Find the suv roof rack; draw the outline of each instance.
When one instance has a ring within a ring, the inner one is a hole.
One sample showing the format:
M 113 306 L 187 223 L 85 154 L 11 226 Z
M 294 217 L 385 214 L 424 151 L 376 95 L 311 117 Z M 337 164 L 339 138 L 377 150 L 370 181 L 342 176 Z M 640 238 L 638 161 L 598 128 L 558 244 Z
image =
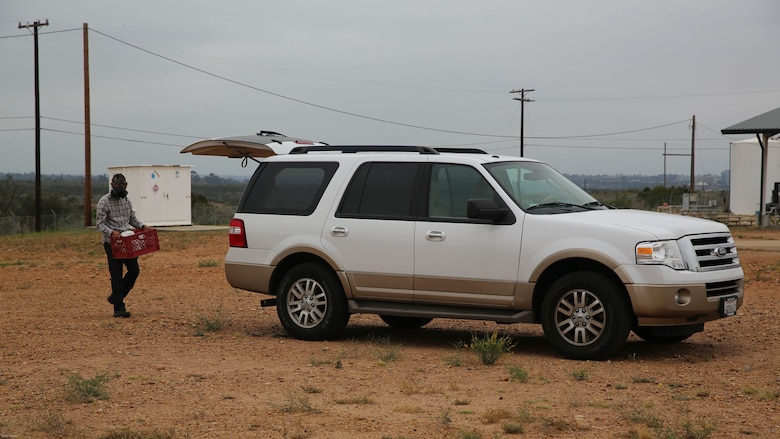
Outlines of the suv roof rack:
M 339 151 L 343 153 L 372 152 L 416 152 L 420 154 L 459 153 L 473 153 L 488 154 L 484 151 L 473 148 L 437 148 L 424 146 L 386 145 L 332 145 L 328 146 L 299 146 L 292 149 L 288 154 L 305 154 L 311 152 L 335 152 Z
M 462 153 L 483 154 L 487 154 L 487 152 L 483 150 L 476 148 L 468 148 L 446 147 L 435 147 L 436 150 L 441 153 Z

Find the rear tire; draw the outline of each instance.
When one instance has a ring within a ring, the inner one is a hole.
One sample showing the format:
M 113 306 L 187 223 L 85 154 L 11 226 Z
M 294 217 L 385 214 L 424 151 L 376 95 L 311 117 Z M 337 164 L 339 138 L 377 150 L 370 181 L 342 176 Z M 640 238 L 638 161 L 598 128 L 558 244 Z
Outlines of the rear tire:
M 627 298 L 615 281 L 601 273 L 589 271 L 580 271 L 564 275 L 553 283 L 543 299 L 540 318 L 545 335 L 553 347 L 565 357 L 580 360 L 592 360 L 606 358 L 618 351 L 625 343 L 629 334 L 633 317 Z
M 346 298 L 342 287 L 334 273 L 328 268 L 316 263 L 304 263 L 289 270 L 282 278 L 277 293 L 277 311 L 281 324 L 290 335 L 300 340 L 324 340 L 334 338 L 343 331 L 349 320 Z
M 412 317 L 385 315 L 379 315 L 380 318 L 388 325 L 393 328 L 400 329 L 417 329 L 422 327 L 434 320 L 432 318 Z

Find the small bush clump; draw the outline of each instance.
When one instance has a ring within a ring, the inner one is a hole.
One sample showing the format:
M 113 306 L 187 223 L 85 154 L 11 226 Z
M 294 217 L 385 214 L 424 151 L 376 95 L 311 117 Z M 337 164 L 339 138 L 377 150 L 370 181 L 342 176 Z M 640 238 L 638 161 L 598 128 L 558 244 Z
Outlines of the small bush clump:
M 494 364 L 502 355 L 511 351 L 516 345 L 510 336 L 498 336 L 497 332 L 494 332 L 490 335 L 485 335 L 480 337 L 475 334 L 472 335 L 472 339 L 469 347 L 476 354 L 483 364 L 488 365 Z
M 110 380 L 108 374 L 98 374 L 94 377 L 90 379 L 84 378 L 76 373 L 72 373 L 68 378 L 68 382 L 66 390 L 66 400 L 73 402 L 92 402 L 97 399 L 104 400 L 108 399 L 109 395 L 103 384 Z

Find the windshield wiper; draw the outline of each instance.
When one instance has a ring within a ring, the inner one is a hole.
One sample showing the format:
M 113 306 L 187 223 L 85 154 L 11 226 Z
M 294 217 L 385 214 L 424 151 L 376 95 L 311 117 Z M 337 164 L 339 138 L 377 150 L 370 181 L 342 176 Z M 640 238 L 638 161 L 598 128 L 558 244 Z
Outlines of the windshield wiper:
M 531 206 L 526 209 L 526 211 L 548 208 L 555 208 L 564 207 L 562 208 L 571 207 L 580 208 L 586 210 L 594 210 L 597 208 L 588 205 L 589 203 L 585 205 L 580 205 L 576 204 L 557 201 L 552 202 L 543 203 Z
M 595 201 L 589 202 L 582 205 L 584 207 L 593 207 L 595 208 L 604 207 L 608 209 L 616 209 L 616 207 L 607 204 L 597 200 Z

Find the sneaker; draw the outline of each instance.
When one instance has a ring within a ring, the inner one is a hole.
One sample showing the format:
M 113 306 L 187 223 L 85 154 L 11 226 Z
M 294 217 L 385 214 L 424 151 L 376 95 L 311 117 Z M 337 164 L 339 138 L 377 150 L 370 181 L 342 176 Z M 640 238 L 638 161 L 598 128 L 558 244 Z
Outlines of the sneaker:
M 132 314 L 123 307 L 119 308 L 115 308 L 114 311 L 114 317 L 128 318 Z

